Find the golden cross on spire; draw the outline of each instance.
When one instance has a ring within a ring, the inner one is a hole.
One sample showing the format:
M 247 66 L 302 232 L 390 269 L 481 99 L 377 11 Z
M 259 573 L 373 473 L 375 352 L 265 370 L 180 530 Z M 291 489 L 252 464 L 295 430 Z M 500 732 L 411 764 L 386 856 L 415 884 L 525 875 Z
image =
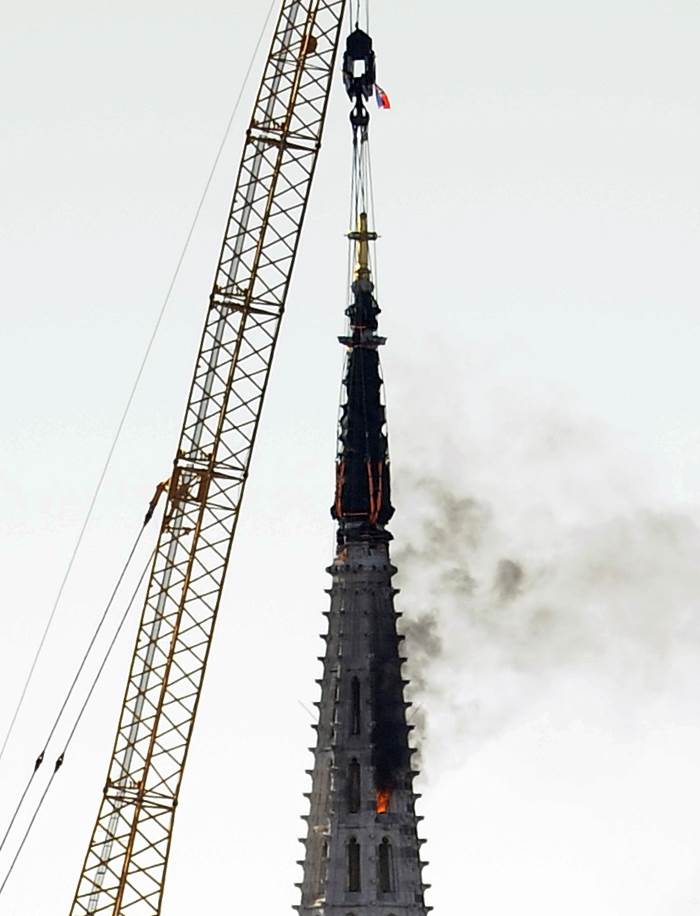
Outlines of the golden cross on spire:
M 348 233 L 348 238 L 356 242 L 356 257 L 355 275 L 358 280 L 370 278 L 369 257 L 369 241 L 375 241 L 378 237 L 376 232 L 368 230 L 368 218 L 365 212 L 359 214 L 358 225 L 358 230 Z

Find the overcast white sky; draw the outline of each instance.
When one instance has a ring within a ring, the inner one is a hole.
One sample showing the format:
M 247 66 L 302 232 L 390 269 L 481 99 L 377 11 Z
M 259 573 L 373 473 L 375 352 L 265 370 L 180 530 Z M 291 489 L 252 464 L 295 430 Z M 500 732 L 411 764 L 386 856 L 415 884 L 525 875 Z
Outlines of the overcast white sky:
M 700 908 L 700 702 L 700 410 L 699 251 L 700 235 L 700 6 L 687 0 L 373 2 L 372 21 L 381 81 L 394 106 L 372 119 L 380 249 L 380 296 L 397 512 L 394 528 L 407 617 L 434 611 L 446 648 L 427 668 L 433 688 L 419 697 L 429 721 L 421 802 L 431 904 L 442 914 L 553 916 L 690 916 Z M 11 713 L 266 12 L 267 2 L 4 2 L 0 35 L 0 382 L 3 391 L 0 656 L 0 728 Z M 256 453 L 179 811 L 164 910 L 170 916 L 207 912 L 286 912 L 294 904 L 312 731 L 303 704 L 313 702 L 333 529 L 329 518 L 343 318 L 349 171 L 348 105 L 338 81 Z M 157 480 L 170 466 L 251 100 L 249 86 L 23 718 L 0 774 L 0 825 L 7 816 Z M 135 623 L 133 617 L 3 900 L 7 916 L 41 916 L 68 911 L 105 775 Z M 526 571 L 518 594 L 502 600 L 493 582 L 503 558 Z

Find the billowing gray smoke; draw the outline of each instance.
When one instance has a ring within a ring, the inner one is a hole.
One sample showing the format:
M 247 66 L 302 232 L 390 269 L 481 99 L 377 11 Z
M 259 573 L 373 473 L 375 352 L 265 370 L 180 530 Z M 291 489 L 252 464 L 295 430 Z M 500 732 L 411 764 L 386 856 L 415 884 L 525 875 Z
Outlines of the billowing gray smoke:
M 392 556 L 398 568 L 396 605 L 406 637 L 407 666 L 423 758 L 420 812 L 424 816 L 436 908 L 501 916 L 523 909 L 543 915 L 602 916 L 690 916 L 698 911 L 700 824 L 697 772 L 700 756 L 700 537 L 696 491 L 673 479 L 673 462 L 654 453 L 649 432 L 634 439 L 627 424 L 606 426 L 581 414 L 580 402 L 512 378 L 507 351 L 476 363 L 473 351 L 447 347 L 438 365 L 411 364 L 399 401 L 391 388 L 394 501 Z
M 486 504 L 434 478 L 416 477 L 397 499 L 405 516 L 394 552 L 407 647 L 410 697 L 418 711 L 412 717 L 419 743 L 451 757 L 466 755 L 527 713 L 528 707 L 545 693 L 560 690 L 567 679 L 579 677 L 632 710 L 637 697 L 662 689 L 681 658 L 700 649 L 700 529 L 684 515 L 640 509 L 568 524 L 547 513 L 528 519 L 500 517 Z

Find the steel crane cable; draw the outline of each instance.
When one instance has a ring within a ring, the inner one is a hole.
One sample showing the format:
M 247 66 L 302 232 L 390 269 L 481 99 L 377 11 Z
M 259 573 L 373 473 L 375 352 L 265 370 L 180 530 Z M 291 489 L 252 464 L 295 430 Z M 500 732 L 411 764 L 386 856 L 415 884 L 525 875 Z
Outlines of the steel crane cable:
M 160 328 L 176 282 L 186 255 L 214 176 L 226 144 L 272 13 L 276 0 L 272 0 L 258 38 L 242 83 L 213 161 L 163 301 L 114 435 L 85 516 L 47 620 L 0 748 L 0 759 L 1 763 L 23 705 L 69 578 L 104 482 L 147 363 Z
M 352 229 L 358 230 L 360 213 L 366 213 L 368 200 L 367 193 L 367 186 L 371 179 L 368 174 L 369 149 L 369 138 L 365 132 L 360 138 L 355 130 L 353 138 L 353 162 L 351 192 L 351 216 Z M 358 372 L 362 394 L 362 415 L 364 438 L 364 457 L 366 462 L 370 462 L 369 423 L 367 408 L 367 392 L 365 370 L 365 348 L 356 348 L 354 352 L 354 359 L 348 364 L 347 358 L 344 374 L 349 390 L 353 383 L 350 373 L 354 375 Z M 358 242 L 349 241 L 349 272 L 352 262 L 352 255 Z M 374 226 L 374 209 L 372 200 L 372 218 Z
M 350 0 L 348 7 L 348 16 L 351 31 L 355 27 L 359 27 L 361 7 L 361 0 L 357 0 L 357 2 L 353 4 L 353 0 Z M 366 30 L 369 31 L 369 0 L 366 0 L 365 7 L 365 20 Z M 353 14 L 353 9 L 355 10 L 354 15 Z
M 155 510 L 161 495 L 167 488 L 167 482 L 161 482 L 156 488 L 154 495 L 149 504 L 148 509 L 127 557 L 123 565 L 101 616 L 95 628 L 52 725 L 35 760 L 33 769 L 21 794 L 0 842 L 0 853 L 4 847 L 20 812 L 35 777 L 43 762 L 49 745 L 57 729 L 103 627 L 136 551 L 144 531 Z
M 348 234 L 356 230 L 359 211 L 357 199 L 358 146 L 356 136 L 353 143 L 350 191 L 350 209 L 348 223 Z M 338 453 L 337 458 L 340 453 L 341 425 L 343 412 L 344 394 L 343 390 L 348 377 L 349 350 L 347 348 L 344 353 L 343 364 L 338 400 L 339 405 L 338 420 Z M 353 272 L 353 257 L 355 244 L 348 236 L 347 273 L 346 285 L 343 292 L 348 308 L 352 302 L 352 296 L 351 292 Z M 350 336 L 350 319 L 346 308 L 345 329 L 345 336 Z M 349 14 L 352 18 L 351 2 L 348 6 Z
M 365 159 L 366 147 L 369 141 L 367 133 L 360 138 L 359 154 L 356 161 L 357 171 L 358 199 L 356 205 L 359 209 L 357 216 L 361 212 L 366 214 L 367 206 L 367 197 Z M 365 365 L 365 350 L 361 346 L 356 352 L 360 365 L 360 380 L 362 391 L 362 405 L 364 432 L 365 460 L 369 465 L 371 457 L 370 451 L 369 426 L 367 407 L 367 393 Z M 370 501 L 369 510 L 371 516 L 372 507 Z M 357 146 L 357 132 L 355 138 L 355 146 Z
M 121 617 L 81 706 L 74 720 L 61 752 L 55 762 L 53 771 L 37 803 L 17 849 L 9 865 L 0 885 L 0 895 L 2 895 L 19 857 L 33 828 L 38 816 L 56 776 L 63 764 L 78 727 L 130 612 L 156 554 L 155 548 L 151 553 L 141 573 L 127 605 Z
M 364 165 L 364 159 L 365 145 L 369 142 L 366 134 L 361 137 L 358 145 L 358 135 L 356 130 L 353 139 L 355 183 L 355 229 L 359 229 L 358 219 L 361 213 L 366 213 L 366 198 L 367 194 Z M 362 390 L 362 420 L 364 429 L 365 461 L 369 461 L 369 425 L 367 417 L 367 388 L 366 384 L 364 350 L 359 347 L 354 353 L 355 358 L 352 363 L 352 368 L 356 373 L 359 368 L 360 383 Z M 359 19 L 359 0 L 357 13 Z M 362 243 L 355 242 L 355 246 Z
M 377 224 L 376 220 L 375 205 L 374 188 L 370 145 L 368 140 L 366 144 L 367 170 L 367 182 L 369 194 L 370 213 L 372 221 L 372 225 L 376 231 Z M 376 297 L 379 301 L 380 295 L 378 268 L 376 253 L 376 242 L 370 242 L 370 250 L 371 264 Z M 375 249 L 373 259 L 371 253 L 373 248 Z
M 373 228 L 377 229 L 373 174 L 371 154 L 371 149 L 368 138 L 366 145 L 367 165 L 367 182 L 369 194 L 370 211 Z M 376 242 L 370 242 L 370 254 L 373 279 L 375 290 L 375 298 L 379 301 L 381 297 L 379 277 L 378 262 L 376 254 Z M 386 404 L 386 383 L 381 370 L 381 360 L 379 364 L 380 381 L 384 394 Z M 385 411 L 384 420 L 385 433 L 387 440 L 387 448 L 388 450 L 389 428 L 389 420 Z

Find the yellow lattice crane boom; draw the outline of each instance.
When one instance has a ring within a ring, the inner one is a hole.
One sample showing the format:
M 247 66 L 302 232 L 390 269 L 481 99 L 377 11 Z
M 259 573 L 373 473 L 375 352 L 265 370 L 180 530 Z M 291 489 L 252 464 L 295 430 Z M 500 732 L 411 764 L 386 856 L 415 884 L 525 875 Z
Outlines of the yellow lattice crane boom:
M 283 0 L 248 131 L 189 396 L 109 768 L 104 792 L 70 913 L 151 916 L 160 914 L 175 812 L 235 530 L 321 140 L 345 0 Z

